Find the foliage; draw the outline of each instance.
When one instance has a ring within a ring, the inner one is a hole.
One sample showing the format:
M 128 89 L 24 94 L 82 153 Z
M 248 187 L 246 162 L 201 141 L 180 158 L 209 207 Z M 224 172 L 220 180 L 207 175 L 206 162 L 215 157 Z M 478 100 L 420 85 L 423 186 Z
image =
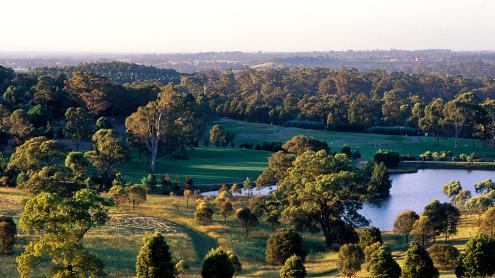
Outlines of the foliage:
M 303 263 L 303 260 L 296 255 L 293 255 L 287 259 L 284 264 L 280 271 L 280 277 L 283 278 L 302 278 L 306 277 L 307 274 L 306 269 Z
M 89 113 L 88 113 L 81 108 L 69 107 L 65 113 L 66 122 L 65 131 L 69 136 L 71 140 L 76 142 L 76 150 L 79 151 L 79 142 L 88 139 L 89 136 L 92 130 L 92 119 Z
M 0 254 L 10 254 L 14 251 L 13 250 L 15 244 L 17 232 L 17 228 L 15 223 L 12 217 L 4 216 L 0 215 Z
M 439 277 L 439 272 L 435 267 L 432 260 L 429 255 L 423 247 L 419 244 L 415 242 L 412 242 L 406 254 L 403 265 L 402 272 L 402 277 L 407 278 L 419 278 L 428 277 L 435 278 Z
M 435 244 L 430 247 L 427 250 L 436 268 L 440 270 L 452 270 L 456 268 L 458 258 L 460 254 L 458 249 L 455 246 L 442 244 Z
M 208 225 L 209 224 L 213 221 L 214 207 L 209 200 L 198 200 L 197 202 L 196 209 L 194 215 L 195 222 L 204 226 Z
M 396 217 L 393 227 L 394 232 L 399 233 L 401 233 L 404 237 L 406 241 L 406 246 L 408 245 L 411 234 L 414 228 L 414 226 L 415 222 L 419 219 L 419 215 L 416 212 L 408 210 L 406 210 L 402 212 Z
M 102 176 L 103 185 L 108 189 L 115 170 L 115 164 L 119 162 L 124 161 L 127 157 L 127 149 L 123 142 L 115 130 L 111 129 L 99 129 L 92 137 L 93 145 L 92 150 L 86 152 L 85 156 L 100 173 Z
M 148 175 L 142 178 L 141 180 L 141 184 L 146 188 L 148 192 L 152 193 L 156 193 L 157 191 L 157 186 L 158 182 L 155 175 L 151 174 L 148 174 Z
M 495 241 L 490 239 L 483 235 L 479 235 L 470 239 L 466 244 L 464 253 L 459 258 L 459 264 L 455 271 L 457 277 L 488 277 L 495 274 L 495 266 L 493 263 L 495 260 Z
M 374 161 L 378 163 L 382 163 L 388 168 L 392 168 L 398 166 L 398 165 L 400 161 L 400 157 L 399 153 L 393 151 L 380 149 L 374 153 Z
M 361 270 L 361 266 L 364 261 L 364 255 L 362 249 L 356 244 L 346 244 L 341 246 L 337 262 L 337 267 L 343 276 L 348 277 L 352 277 L 356 273 Z
M 141 185 L 130 185 L 125 187 L 125 193 L 127 197 L 127 199 L 131 204 L 133 210 L 136 206 L 145 202 L 146 200 L 146 189 Z
M 228 215 L 232 214 L 234 210 L 233 207 L 232 203 L 228 200 L 226 200 L 222 202 L 220 208 L 220 213 L 224 218 L 224 224 L 226 224 L 226 220 Z
M 17 147 L 12 155 L 6 169 L 17 169 L 26 172 L 30 170 L 36 170 L 41 168 L 46 165 L 50 165 L 61 154 L 62 146 L 56 141 L 48 139 L 44 137 L 35 137 L 26 141 L 21 145 Z
M 258 219 L 256 215 L 248 208 L 241 208 L 236 211 L 236 216 L 241 223 L 245 231 L 245 238 L 247 239 L 249 232 L 250 229 L 254 227 L 258 224 Z
M 434 224 L 430 218 L 426 216 L 422 215 L 414 222 L 412 233 L 417 242 L 422 243 L 420 244 L 424 247 L 427 242 L 433 239 L 434 239 L 435 235 Z
M 482 217 L 480 228 L 481 233 L 485 234 L 487 236 L 492 239 L 495 239 L 495 208 L 491 207 L 486 211 Z
M 84 249 L 83 239 L 87 232 L 93 228 L 104 225 L 108 217 L 108 210 L 112 203 L 109 199 L 100 196 L 91 190 L 85 189 L 79 191 L 71 198 L 63 198 L 56 194 L 50 193 L 41 193 L 29 199 L 24 206 L 24 210 L 19 222 L 20 228 L 26 232 L 32 232 L 35 236 L 25 248 L 24 253 L 17 258 L 18 270 L 21 277 L 27 277 L 38 268 L 43 266 L 47 262 L 51 264 L 54 275 L 60 277 L 85 275 L 98 277 L 104 275 L 103 264 L 99 260 Z
M 303 242 L 302 238 L 296 231 L 289 229 L 279 229 L 271 235 L 267 241 L 266 245 L 266 249 L 265 256 L 267 262 L 273 265 L 283 265 L 290 256 L 296 255 L 304 262 L 306 252 L 303 247 Z
M 214 125 L 210 130 L 210 143 L 215 145 L 217 147 L 222 146 L 226 143 L 226 139 L 222 126 L 217 124 L 218 125 Z
M 401 269 L 399 265 L 393 258 L 391 252 L 389 248 L 385 246 L 380 246 L 376 251 L 372 253 L 369 263 L 369 271 L 372 276 L 370 277 L 383 278 L 399 278 L 401 274 Z
M 455 234 L 457 231 L 457 226 L 460 218 L 460 214 L 457 208 L 452 205 L 448 203 L 440 203 L 437 199 L 425 207 L 423 215 L 427 217 L 431 220 L 436 237 L 437 236 L 443 233 L 447 241 L 449 235 Z
M 158 277 L 171 278 L 175 277 L 175 266 L 173 262 L 172 256 L 169 250 L 169 247 L 161 233 L 155 232 L 154 234 L 144 238 L 144 243 L 140 250 L 136 263 L 136 273 L 138 278 L 151 278 Z
M 381 233 L 379 229 L 375 227 L 370 227 L 366 228 L 363 228 L 358 230 L 359 239 L 359 243 L 360 247 L 364 250 L 366 247 L 371 245 L 377 242 L 383 243 Z
M 216 248 L 209 251 L 209 252 L 205 257 L 203 261 L 202 267 L 201 274 L 203 278 L 230 278 L 234 276 L 235 270 L 233 263 L 228 253 L 224 251 L 220 248 Z
M 287 152 L 293 154 L 300 155 L 309 150 L 316 152 L 322 150 L 329 151 L 330 149 L 327 143 L 323 141 L 318 140 L 312 137 L 308 137 L 303 135 L 297 135 L 292 138 L 283 144 L 282 148 Z
M 371 172 L 371 179 L 369 183 L 369 191 L 374 193 L 377 199 L 382 199 L 390 195 L 390 189 L 392 186 L 392 182 L 390 176 L 386 167 L 383 163 L 374 163 Z

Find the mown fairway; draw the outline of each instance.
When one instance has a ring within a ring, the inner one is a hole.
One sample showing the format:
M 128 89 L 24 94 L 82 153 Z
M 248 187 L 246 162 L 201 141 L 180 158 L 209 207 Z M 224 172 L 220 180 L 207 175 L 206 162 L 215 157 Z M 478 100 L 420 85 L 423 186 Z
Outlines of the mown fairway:
M 464 153 L 469 154 L 474 152 L 484 156 L 495 156 L 495 149 L 490 145 L 484 145 L 476 140 L 474 149 L 470 139 L 458 139 L 459 148 L 454 148 L 454 140 L 451 138 L 440 140 L 440 145 L 434 146 L 432 137 L 415 137 L 391 135 L 372 134 L 368 133 L 342 132 L 304 129 L 265 124 L 245 122 L 228 119 L 221 119 L 215 123 L 221 125 L 227 131 L 236 134 L 235 141 L 236 145 L 246 142 L 255 144 L 265 142 L 271 142 L 275 141 L 284 142 L 296 135 L 302 134 L 326 141 L 334 151 L 339 151 L 342 145 L 346 144 L 354 148 L 358 148 L 362 154 L 364 159 L 370 159 L 375 151 L 380 148 L 390 149 L 398 152 L 402 155 L 410 154 L 415 155 L 428 151 L 448 150 L 456 154 Z
M 90 231 L 84 239 L 84 243 L 88 250 L 104 262 L 106 270 L 110 277 L 134 277 L 136 257 L 142 244 L 143 236 L 156 230 L 161 231 L 165 236 L 175 257 L 179 259 L 185 259 L 191 267 L 187 272 L 185 277 L 199 277 L 202 260 L 207 251 L 213 247 L 220 246 L 233 251 L 241 258 L 243 269 L 238 277 L 278 277 L 279 267 L 267 265 L 264 261 L 266 241 L 272 231 L 266 224 L 262 223 L 252 230 L 248 239 L 244 239 L 243 231 L 238 221 L 232 216 L 228 217 L 227 224 L 223 224 L 223 219 L 219 214 L 215 214 L 213 223 L 208 226 L 195 225 L 193 219 L 194 208 L 191 201 L 187 210 L 184 198 L 150 195 L 145 203 L 132 211 L 130 207 L 114 208 L 109 213 L 110 219 L 105 226 Z M 323 238 L 320 233 L 315 234 L 303 233 L 304 243 L 309 253 L 305 263 L 309 277 L 339 277 L 339 273 L 336 268 L 337 252 L 325 248 Z M 28 195 L 16 189 L 0 188 L 0 201 L 7 206 L 0 206 L 0 214 L 13 215 L 17 222 L 21 213 L 23 200 Z M 21 253 L 30 236 L 20 231 L 13 256 L 0 256 L 0 263 L 1 267 L 0 277 L 17 277 L 15 257 Z M 462 250 L 466 241 L 477 233 L 471 218 L 462 218 L 458 234 L 449 239 L 449 243 Z M 401 265 L 406 248 L 402 236 L 390 232 L 383 232 L 384 242 L 391 247 L 394 256 Z M 234 205 L 235 209 L 246 205 L 246 200 L 235 200 Z M 452 272 L 442 272 L 441 277 L 455 277 Z M 363 270 L 356 276 L 361 277 L 369 277 L 369 273 Z
M 228 182 L 238 182 L 243 180 L 247 177 L 252 179 L 256 178 L 266 165 L 270 153 L 263 151 L 247 150 L 234 148 L 198 147 L 189 153 L 189 159 L 184 160 L 161 159 L 157 162 L 156 175 L 169 174 L 174 181 L 178 174 L 183 183 L 186 176 L 190 176 L 194 180 L 195 184 L 206 184 Z M 150 165 L 145 154 L 140 159 L 138 154 L 133 152 L 131 161 L 120 164 L 119 169 L 127 180 L 134 182 L 139 182 L 142 177 L 150 173 Z

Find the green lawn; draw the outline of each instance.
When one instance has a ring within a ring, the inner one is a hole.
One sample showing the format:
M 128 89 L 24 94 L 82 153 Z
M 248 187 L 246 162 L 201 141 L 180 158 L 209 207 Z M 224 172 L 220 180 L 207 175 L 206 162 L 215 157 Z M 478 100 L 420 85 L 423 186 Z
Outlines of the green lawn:
M 157 161 L 156 175 L 169 174 L 173 180 L 178 174 L 183 182 L 187 175 L 192 178 L 196 184 L 205 184 L 227 182 L 236 182 L 244 180 L 247 177 L 253 179 L 257 177 L 266 165 L 267 159 L 271 153 L 262 151 L 248 150 L 233 148 L 199 147 L 189 153 L 190 158 L 186 160 L 181 160 L 161 159 Z M 133 153 L 131 161 L 123 163 L 118 167 L 126 179 L 133 182 L 139 182 L 142 177 L 150 173 L 150 165 L 145 155 L 140 158 L 137 153 Z
M 455 154 L 475 152 L 483 156 L 495 156 L 495 150 L 490 146 L 484 146 L 477 140 L 474 150 L 472 146 L 472 140 L 468 139 L 459 139 L 459 144 L 458 149 L 454 148 L 454 142 L 452 138 L 440 140 L 440 146 L 434 146 L 433 141 L 431 137 L 416 137 L 362 133 L 348 132 L 339 132 L 319 130 L 313 130 L 296 128 L 265 124 L 245 122 L 228 119 L 222 119 L 214 123 L 221 125 L 227 131 L 236 134 L 235 142 L 237 146 L 242 143 L 257 143 L 277 141 L 283 142 L 298 134 L 302 134 L 326 141 L 334 151 L 338 151 L 345 143 L 353 148 L 358 148 L 362 154 L 364 159 L 369 159 L 377 149 L 384 148 L 397 151 L 401 154 L 412 154 L 416 155 L 429 150 L 449 150 L 454 152 Z

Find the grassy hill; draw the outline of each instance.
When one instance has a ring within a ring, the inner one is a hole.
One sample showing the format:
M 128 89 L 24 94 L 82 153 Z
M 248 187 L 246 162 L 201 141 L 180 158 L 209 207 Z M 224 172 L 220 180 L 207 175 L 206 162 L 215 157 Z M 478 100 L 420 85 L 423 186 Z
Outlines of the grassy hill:
M 238 145 L 245 142 L 257 144 L 257 143 L 277 141 L 283 142 L 298 134 L 302 134 L 326 141 L 334 151 L 340 151 L 341 146 L 346 144 L 354 148 L 358 148 L 362 154 L 364 159 L 370 159 L 375 151 L 380 148 L 384 148 L 396 151 L 403 155 L 409 154 L 416 155 L 429 150 L 432 151 L 449 150 L 456 154 L 467 153 L 467 154 L 475 152 L 483 156 L 495 156 L 495 149 L 491 146 L 481 144 L 479 140 L 475 140 L 475 148 L 473 148 L 471 139 L 458 139 L 459 144 L 458 148 L 454 148 L 454 140 L 451 138 L 441 139 L 438 146 L 433 146 L 433 139 L 430 137 L 415 137 L 392 135 L 386 135 L 366 133 L 346 132 L 340 132 L 320 130 L 313 130 L 265 124 L 240 121 L 229 119 L 221 119 L 214 123 L 221 125 L 227 131 L 236 134 L 235 143 Z
M 214 214 L 214 222 L 208 226 L 201 226 L 193 224 L 193 208 L 186 209 L 185 198 L 150 195 L 145 203 L 133 211 L 129 207 L 113 208 L 110 212 L 110 219 L 105 226 L 93 230 L 85 237 L 84 244 L 90 251 L 104 262 L 106 270 L 110 277 L 135 277 L 135 260 L 141 246 L 143 236 L 156 230 L 160 231 L 165 235 L 175 257 L 186 260 L 191 267 L 187 273 L 187 277 L 199 277 L 200 269 L 202 260 L 207 251 L 213 247 L 220 246 L 234 251 L 241 258 L 243 269 L 238 277 L 278 277 L 279 267 L 267 265 L 264 261 L 264 257 L 266 241 L 272 231 L 267 225 L 262 223 L 252 231 L 248 239 L 245 239 L 240 224 L 231 215 L 228 219 L 227 224 L 223 224 L 223 219 L 219 214 Z M 309 277 L 340 277 L 336 268 L 337 252 L 325 248 L 323 237 L 319 234 L 303 233 L 304 243 L 309 253 L 305 264 L 307 268 Z M 0 214 L 7 214 L 19 218 L 23 201 L 27 196 L 22 192 L 16 189 L 0 188 L 0 203 L 9 205 L 0 207 Z M 17 277 L 15 257 L 21 253 L 30 236 L 24 233 L 20 232 L 13 256 L 0 256 L 0 263 L 1 267 L 0 277 Z M 449 239 L 448 243 L 462 249 L 466 241 L 477 233 L 477 229 L 468 218 L 463 218 L 457 234 Z M 401 264 L 406 248 L 402 237 L 391 232 L 383 232 L 384 242 L 391 247 L 394 256 Z M 235 208 L 243 207 L 247 200 L 236 200 L 234 204 Z M 442 272 L 441 277 L 455 277 L 452 272 Z M 369 273 L 363 270 L 359 273 L 357 277 L 369 277 Z M 41 276 L 44 269 L 37 273 Z

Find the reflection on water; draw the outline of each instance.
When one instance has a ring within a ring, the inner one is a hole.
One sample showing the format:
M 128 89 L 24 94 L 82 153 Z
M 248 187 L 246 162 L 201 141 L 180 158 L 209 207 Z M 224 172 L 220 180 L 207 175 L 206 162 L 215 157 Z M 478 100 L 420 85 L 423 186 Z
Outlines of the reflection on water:
M 409 209 L 413 210 L 420 214 L 425 206 L 435 199 L 445 202 L 449 199 L 442 193 L 442 186 L 447 183 L 454 180 L 459 180 L 463 188 L 469 190 L 475 195 L 474 184 L 488 178 L 494 179 L 495 171 L 477 170 L 439 169 L 424 169 L 415 173 L 401 174 L 396 174 L 391 176 L 392 180 L 391 196 L 382 202 L 380 207 L 373 207 L 366 204 L 361 213 L 371 221 L 371 225 L 375 226 L 383 230 L 391 230 L 393 227 L 393 222 L 398 213 L 404 210 Z

